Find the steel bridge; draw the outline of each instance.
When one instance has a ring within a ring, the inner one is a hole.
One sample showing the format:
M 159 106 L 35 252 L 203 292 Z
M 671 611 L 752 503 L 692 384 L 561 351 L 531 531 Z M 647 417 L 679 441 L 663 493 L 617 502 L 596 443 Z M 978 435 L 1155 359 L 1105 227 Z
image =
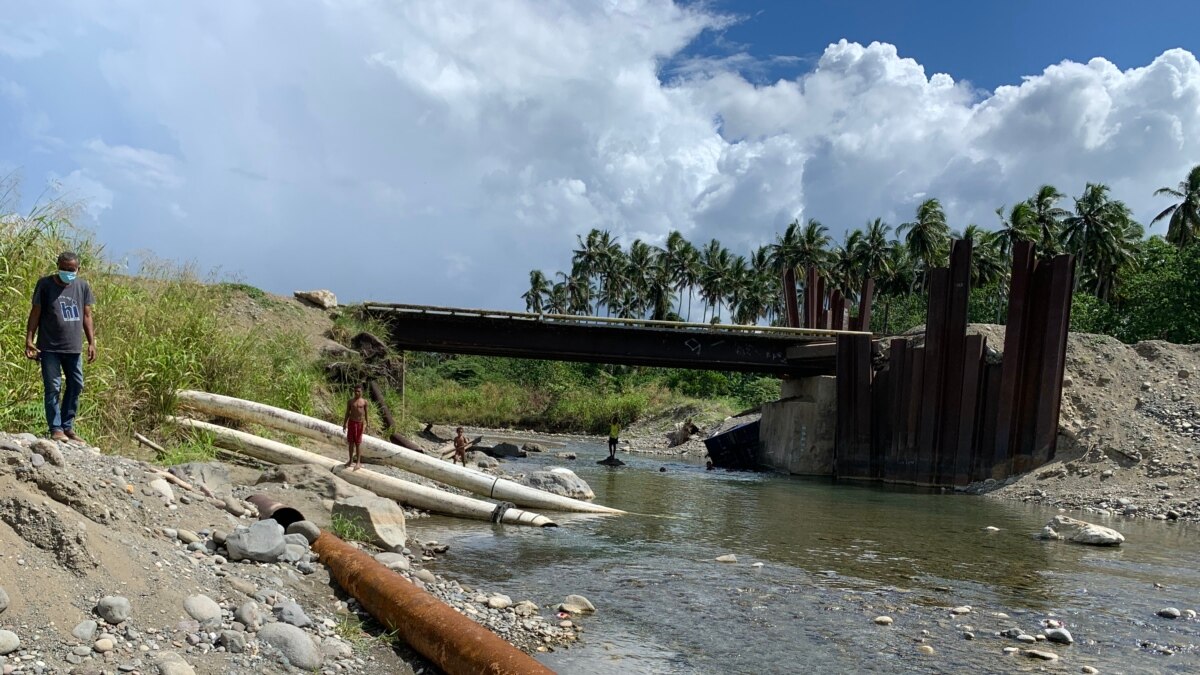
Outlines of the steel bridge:
M 644 366 L 761 373 L 782 376 L 834 375 L 836 370 L 836 338 L 841 335 L 871 336 L 869 332 L 841 330 L 691 323 L 602 317 L 527 313 L 400 304 L 364 303 L 365 313 L 388 324 L 392 346 L 406 350 Z

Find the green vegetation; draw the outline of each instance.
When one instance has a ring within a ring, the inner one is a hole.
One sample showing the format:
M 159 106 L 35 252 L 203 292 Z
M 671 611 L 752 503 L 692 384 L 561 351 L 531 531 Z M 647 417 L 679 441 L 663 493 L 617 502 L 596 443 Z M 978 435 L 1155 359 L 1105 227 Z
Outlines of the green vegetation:
M 258 400 L 300 411 L 312 412 L 320 378 L 311 348 L 300 333 L 254 334 L 247 328 L 227 324 L 221 309 L 235 288 L 202 284 L 191 269 L 146 262 L 136 277 L 124 275 L 118 266 L 105 259 L 102 248 L 86 233 L 72 226 L 73 208 L 61 203 L 40 204 L 27 214 L 17 213 L 17 180 L 0 178 L 0 345 L 0 429 L 44 432 L 41 382 L 37 363 L 24 358 L 22 346 L 33 287 L 40 277 L 52 272 L 59 252 L 72 249 L 80 254 L 82 276 L 91 283 L 97 296 L 96 321 L 98 360 L 87 368 L 86 392 L 81 401 L 79 429 L 82 436 L 105 447 L 129 438 L 132 432 L 154 429 L 172 410 L 175 389 L 193 388 Z
M 991 232 L 972 224 L 954 232 L 937 198 L 920 203 L 912 220 L 893 228 L 877 217 L 861 229 L 849 230 L 840 246 L 832 243 L 828 228 L 815 219 L 791 223 L 775 241 L 741 256 L 730 252 L 716 240 L 697 246 L 672 231 L 662 249 L 635 239 L 625 250 L 608 231 L 594 230 L 578 239 L 570 273 L 558 272 L 553 280 L 540 270 L 531 271 L 529 290 L 522 295 L 527 311 L 631 318 L 676 319 L 747 324 L 780 324 L 783 312 L 780 282 L 784 270 L 795 267 L 802 284 L 804 268 L 816 265 L 828 288 L 841 290 L 855 309 L 865 278 L 876 280 L 871 327 L 876 333 L 895 334 L 924 323 L 926 269 L 947 265 L 951 238 L 973 241 L 971 321 L 1004 322 L 1011 255 L 1016 243 L 1031 242 L 1042 259 L 1066 252 L 1076 257 L 1077 270 L 1072 329 L 1100 331 L 1128 342 L 1154 338 L 1185 342 L 1200 342 L 1200 284 L 1195 284 L 1200 265 L 1200 168 L 1197 164 L 1176 187 L 1164 187 L 1154 193 L 1174 201 L 1151 221 L 1168 223 L 1167 237 L 1144 238 L 1144 229 L 1105 184 L 1088 183 L 1067 209 L 1067 196 L 1048 184 L 1039 188 L 1033 196 L 1010 207 L 996 208 L 1000 226 Z M 692 298 L 699 299 L 699 317 L 693 317 Z
M 333 514 L 331 521 L 331 529 L 334 534 L 345 541 L 349 541 L 367 543 L 371 543 L 371 539 L 368 537 L 367 532 L 356 520 L 350 519 L 340 514 Z
M 156 458 L 156 462 L 164 466 L 173 466 L 193 462 L 206 462 L 214 460 L 217 454 L 214 437 L 209 433 L 202 431 L 193 431 L 166 447 L 167 452 Z

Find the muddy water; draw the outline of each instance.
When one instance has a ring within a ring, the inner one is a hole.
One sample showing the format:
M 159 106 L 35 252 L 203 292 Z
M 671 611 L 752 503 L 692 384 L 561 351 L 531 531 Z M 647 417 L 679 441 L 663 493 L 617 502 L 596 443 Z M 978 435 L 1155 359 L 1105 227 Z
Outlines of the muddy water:
M 1091 520 L 1118 527 L 1128 539 L 1121 549 L 1101 549 L 1033 539 L 1054 510 L 974 497 L 888 490 L 768 475 L 705 472 L 704 467 L 675 460 L 622 456 L 629 466 L 618 469 L 597 466 L 602 446 L 572 445 L 580 460 L 571 462 L 538 456 L 505 465 L 512 472 L 557 463 L 571 467 L 594 488 L 598 501 L 634 513 L 620 518 L 564 517 L 558 529 L 501 528 L 436 518 L 411 523 L 410 534 L 451 544 L 450 553 L 435 564 L 440 573 L 544 605 L 576 592 L 589 597 L 600 611 L 579 621 L 587 628 L 581 645 L 538 658 L 562 673 L 1010 672 L 1045 667 L 1048 671 L 1077 673 L 1086 664 L 1106 673 L 1200 672 L 1200 622 L 1157 618 L 1159 608 L 1200 609 L 1200 529 L 1178 523 Z M 1034 635 L 1049 616 L 1063 620 L 1077 641 L 1073 646 L 1038 645 L 1061 656 L 1052 664 L 1002 652 L 1004 647 L 1026 647 L 996 632 L 1015 626 Z M 876 626 L 871 620 L 882 613 L 896 619 L 891 627 Z M 953 617 L 948 607 L 971 605 L 972 613 Z M 716 563 L 714 557 L 736 553 L 737 564 Z M 932 657 L 916 651 L 921 644 L 935 648 Z

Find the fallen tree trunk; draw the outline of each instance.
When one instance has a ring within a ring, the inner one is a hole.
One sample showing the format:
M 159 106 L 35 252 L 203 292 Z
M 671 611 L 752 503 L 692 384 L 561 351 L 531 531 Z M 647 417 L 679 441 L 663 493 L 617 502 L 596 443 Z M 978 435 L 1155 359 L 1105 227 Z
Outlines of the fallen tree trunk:
M 473 498 L 446 492 L 377 473 L 366 469 L 350 470 L 337 460 L 243 432 L 188 418 L 170 417 L 170 421 L 183 426 L 202 430 L 212 434 L 223 447 L 275 464 L 311 464 L 328 469 L 347 482 L 372 491 L 379 495 L 413 507 L 445 515 L 517 525 L 552 526 L 557 525 L 545 516 L 514 508 L 505 509 L 500 505 Z
M 561 511 L 608 514 L 623 514 L 620 510 L 556 495 L 467 468 L 461 467 L 398 447 L 376 438 L 364 435 L 361 448 L 365 456 L 369 455 L 376 461 L 493 499 L 508 501 L 519 506 Z M 345 442 L 345 435 L 338 426 L 305 415 L 258 403 L 216 394 L 188 390 L 176 392 L 178 402 L 192 409 L 206 414 L 249 422 L 323 441 Z
M 379 408 L 387 428 L 397 429 L 396 423 L 384 396 L 375 380 L 370 380 L 367 385 L 371 397 Z M 388 439 L 394 444 L 425 454 L 425 450 L 413 441 L 393 430 Z

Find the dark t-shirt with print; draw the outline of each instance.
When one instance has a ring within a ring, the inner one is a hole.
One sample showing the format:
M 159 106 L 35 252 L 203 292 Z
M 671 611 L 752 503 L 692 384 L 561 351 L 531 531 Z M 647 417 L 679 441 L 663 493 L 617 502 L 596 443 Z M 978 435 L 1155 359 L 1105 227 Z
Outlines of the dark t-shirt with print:
M 82 353 L 83 339 L 83 319 L 84 307 L 95 304 L 95 299 L 87 280 L 77 279 L 64 287 L 56 279 L 56 274 L 40 278 L 33 293 L 32 304 L 41 307 L 37 338 L 37 346 L 40 351 L 66 353 Z

